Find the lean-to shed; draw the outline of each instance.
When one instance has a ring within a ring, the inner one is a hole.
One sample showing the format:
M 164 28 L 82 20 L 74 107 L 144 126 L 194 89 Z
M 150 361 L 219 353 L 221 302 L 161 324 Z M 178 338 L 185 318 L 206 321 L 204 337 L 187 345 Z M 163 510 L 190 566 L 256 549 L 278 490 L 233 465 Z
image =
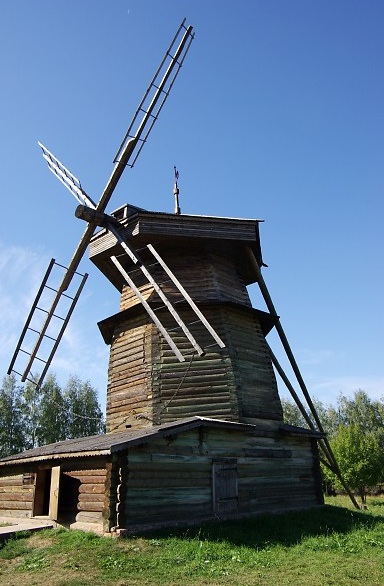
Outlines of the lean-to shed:
M 275 430 L 258 426 L 197 417 L 186 419 L 158 426 L 67 441 L 36 448 L 0 461 L 0 515 L 32 517 L 48 516 L 70 527 L 104 531 L 118 530 L 130 532 L 156 527 L 183 524 L 216 518 L 232 518 L 269 511 L 278 511 L 314 506 L 322 503 L 316 440 L 320 434 L 282 424 Z

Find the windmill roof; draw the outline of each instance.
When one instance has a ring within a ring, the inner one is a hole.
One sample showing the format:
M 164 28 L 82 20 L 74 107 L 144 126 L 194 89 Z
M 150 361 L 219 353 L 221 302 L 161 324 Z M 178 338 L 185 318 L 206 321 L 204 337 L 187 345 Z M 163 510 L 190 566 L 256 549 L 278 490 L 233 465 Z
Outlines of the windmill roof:
M 211 248 L 223 250 L 227 249 L 232 251 L 238 259 L 239 264 L 242 268 L 244 281 L 248 284 L 255 281 L 255 276 L 243 252 L 245 247 L 251 247 L 259 266 L 263 265 L 259 232 L 259 224 L 263 220 L 208 216 L 190 215 L 148 211 L 127 205 L 113 213 L 119 220 L 125 240 L 137 250 L 150 243 L 156 247 L 165 245 L 175 247 L 205 245 L 209 244 Z M 103 228 L 94 235 L 90 243 L 89 252 L 90 259 L 120 291 L 123 282 L 121 276 L 109 258 L 113 255 L 118 256 L 121 252 L 120 246 L 116 243 L 116 238 L 107 230 Z
M 4 458 L 0 459 L 0 467 L 28 462 L 78 457 L 108 455 L 167 436 L 188 431 L 200 427 L 209 427 L 243 431 L 251 433 L 276 433 L 267 431 L 263 428 L 253 425 L 195 416 L 188 418 L 157 426 L 153 426 L 140 429 L 121 432 L 116 432 L 62 441 L 35 448 Z M 323 437 L 323 434 L 307 429 L 290 426 L 282 424 L 279 429 L 283 433 L 319 438 Z
M 260 324 L 262 331 L 266 337 L 279 320 L 279 317 L 252 307 L 245 306 L 231 301 L 225 301 L 219 303 L 215 302 L 211 303 L 199 303 L 199 308 L 203 310 L 208 307 L 213 305 L 234 308 L 246 313 L 251 313 L 256 316 Z M 97 324 L 99 328 L 104 341 L 107 344 L 111 344 L 116 326 L 121 323 L 126 319 L 133 317 L 134 315 L 138 315 L 144 311 L 143 307 L 139 304 L 130 307 L 104 319 Z M 150 303 L 152 308 L 156 309 L 156 303 Z

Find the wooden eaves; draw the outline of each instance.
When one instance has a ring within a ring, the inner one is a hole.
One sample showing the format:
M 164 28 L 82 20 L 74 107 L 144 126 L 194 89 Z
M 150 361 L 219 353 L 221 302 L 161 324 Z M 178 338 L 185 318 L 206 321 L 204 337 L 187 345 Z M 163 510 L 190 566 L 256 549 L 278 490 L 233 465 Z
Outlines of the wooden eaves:
M 50 460 L 81 458 L 92 456 L 105 456 L 164 437 L 181 433 L 201 427 L 208 427 L 244 431 L 248 434 L 260 436 L 272 436 L 276 433 L 260 426 L 195 416 L 169 423 L 136 430 L 130 430 L 92 436 L 76 439 L 67 440 L 34 448 L 5 458 L 0 459 L 0 468 L 12 465 Z M 313 430 L 293 427 L 282 424 L 280 428 L 282 433 L 311 437 L 318 440 L 324 435 Z

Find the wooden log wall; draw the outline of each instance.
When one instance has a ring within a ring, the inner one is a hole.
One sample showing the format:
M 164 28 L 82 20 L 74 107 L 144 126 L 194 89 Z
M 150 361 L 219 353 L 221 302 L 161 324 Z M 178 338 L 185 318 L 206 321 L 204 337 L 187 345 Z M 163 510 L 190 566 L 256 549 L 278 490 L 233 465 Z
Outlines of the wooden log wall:
M 236 260 L 230 252 L 220 254 L 205 248 L 196 247 L 192 251 L 190 247 L 182 249 L 159 251 L 169 267 L 195 302 L 200 303 L 219 301 L 232 301 L 249 307 L 251 304 L 247 290 L 236 264 Z M 150 270 L 153 276 L 161 285 L 164 292 L 172 303 L 181 299 L 181 295 L 159 265 L 151 265 Z M 152 287 L 142 275 L 141 270 L 134 267 L 132 277 L 144 297 L 148 300 L 157 300 L 158 298 Z M 128 285 L 124 285 L 119 309 L 123 310 L 140 303 L 135 295 Z M 153 263 L 154 259 L 148 258 L 148 264 Z
M 258 419 L 267 419 L 279 421 L 283 421 L 282 407 L 278 392 L 276 379 L 267 345 L 258 319 L 255 314 L 252 315 L 235 308 L 223 308 L 221 312 L 232 361 L 239 403 L 240 416 L 239 421 L 246 423 L 256 423 Z
M 109 516 L 109 495 L 106 501 L 107 487 L 109 478 L 108 473 L 109 469 L 106 462 L 105 458 L 88 458 L 81 461 L 69 463 L 64 462 L 62 466 L 61 475 L 61 487 L 60 491 L 65 488 L 75 494 L 69 494 L 70 506 L 75 507 L 76 523 L 89 523 L 98 524 L 102 526 L 104 518 Z M 63 477 L 70 479 L 66 487 Z
M 196 321 L 196 316 L 186 304 L 177 306 L 179 313 L 198 342 L 206 351 L 205 356 L 198 356 L 180 330 L 172 332 L 173 339 L 186 358 L 186 362 L 180 363 L 164 339 L 145 314 L 126 319 L 116 326 L 111 347 L 107 399 L 107 431 L 124 431 L 126 427 L 139 428 L 196 415 L 249 423 L 264 419 L 279 422 L 283 419 L 275 376 L 263 333 L 256 314 L 240 308 L 218 304 L 202 307 L 205 316 L 226 343 L 226 348 L 221 350 L 201 323 Z M 169 332 L 176 324 L 168 311 L 160 310 L 156 314 Z
M 35 476 L 33 473 L 24 474 L 18 470 L 7 469 L 6 475 L 0 477 L 0 516 L 23 517 L 28 518 L 32 516 Z
M 207 351 L 205 356 L 201 357 L 195 354 L 190 362 L 191 351 L 185 339 L 180 335 L 174 338 L 176 343 L 187 355 L 187 363 L 178 363 L 169 347 L 158 333 L 158 344 L 154 340 L 153 361 L 153 380 L 154 420 L 158 424 L 193 415 L 197 415 L 242 422 L 251 423 L 263 419 L 279 422 L 283 420 L 282 409 L 273 368 L 263 334 L 257 317 L 239 309 L 223 306 L 204 307 L 204 314 L 228 346 L 220 351 L 217 346 L 209 347 L 213 341 L 201 323 L 191 327 L 191 331 Z M 192 312 L 183 310 L 182 315 L 187 323 L 194 320 Z M 165 324 L 172 327 L 165 314 L 162 318 Z
M 61 468 L 59 498 L 59 516 L 63 522 L 68 518 L 83 523 L 97 523 L 102 527 L 103 517 L 108 516 L 109 502 L 109 494 L 106 501 L 108 478 L 108 469 L 105 458 L 98 458 L 88 459 L 84 458 L 84 460 L 73 462 L 66 460 L 61 461 Z M 0 477 L 0 516 L 33 517 L 36 482 L 41 464 L 37 461 L 15 467 L 2 470 Z M 45 462 L 43 467 L 49 470 L 52 464 Z M 58 465 L 57 461 L 52 465 Z
M 107 432 L 116 431 L 124 431 L 127 425 L 138 428 L 146 426 L 153 419 L 152 408 L 151 367 L 152 357 L 152 342 L 151 337 L 155 327 L 149 322 L 148 315 L 144 314 L 128 321 L 120 323 L 115 330 L 111 347 L 109 364 L 106 414 Z
M 190 242 L 188 247 L 169 247 L 159 250 L 168 265 L 203 312 L 205 316 L 226 344 L 225 350 L 212 346 L 213 339 L 189 307 L 167 275 L 161 274 L 163 269 L 157 265 L 151 266 L 151 271 L 170 300 L 177 303 L 177 311 L 205 352 L 203 357 L 197 355 L 181 330 L 175 329 L 176 323 L 169 312 L 156 306 L 156 314 L 187 360 L 181 364 L 145 313 L 129 312 L 139 302 L 129 287 L 124 287 L 121 298 L 121 311 L 127 310 L 114 330 L 111 346 L 107 398 L 107 431 L 121 431 L 129 427 L 140 428 L 194 415 L 198 415 L 251 423 L 263 419 L 282 422 L 282 411 L 272 364 L 258 318 L 250 309 L 251 304 L 236 254 L 237 248 L 229 248 L 225 245 L 199 243 L 192 247 Z M 136 282 L 145 298 L 152 303 L 159 303 L 159 298 L 141 276 L 141 271 L 135 268 Z
M 192 333 L 206 351 L 205 356 L 198 356 L 180 331 L 173 333 L 173 339 L 186 358 L 186 362 L 180 363 L 176 358 L 166 342 L 157 330 L 153 333 L 153 357 L 152 382 L 154 405 L 154 423 L 160 424 L 195 415 L 210 417 L 235 421 L 239 421 L 239 408 L 232 362 L 228 349 L 220 350 L 201 323 L 195 323 L 196 317 L 189 308 L 178 308 L 183 319 L 189 326 Z M 220 312 L 214 309 L 204 309 L 204 314 L 216 331 L 226 340 Z M 158 313 L 167 329 L 173 328 L 173 322 L 168 313 Z
M 230 459 L 237 462 L 238 485 L 238 509 L 233 516 L 264 512 L 305 508 L 321 504 L 314 469 L 317 464 L 313 457 L 311 438 L 281 438 L 276 434 L 259 431 L 259 435 L 229 430 L 208 429 L 204 428 L 163 439 L 145 446 L 130 449 L 128 453 L 128 471 L 125 507 L 125 527 L 132 530 L 139 526 L 151 527 L 162 523 L 166 524 L 205 519 L 213 516 L 212 488 L 212 463 L 218 459 Z

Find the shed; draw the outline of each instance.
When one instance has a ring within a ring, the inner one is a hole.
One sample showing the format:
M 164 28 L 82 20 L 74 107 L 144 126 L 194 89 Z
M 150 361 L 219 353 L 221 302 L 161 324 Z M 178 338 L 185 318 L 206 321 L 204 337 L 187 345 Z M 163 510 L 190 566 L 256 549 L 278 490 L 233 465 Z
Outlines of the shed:
M 311 507 L 322 504 L 323 500 L 319 479 L 319 467 L 317 440 L 322 434 L 281 424 L 277 429 L 200 417 L 191 417 L 179 421 L 152 427 L 61 442 L 37 448 L 0 460 L 0 509 L 2 515 L 25 517 L 48 517 L 70 527 L 108 532 L 116 530 L 129 533 L 147 529 L 215 519 L 237 518 L 269 511 L 273 512 Z

